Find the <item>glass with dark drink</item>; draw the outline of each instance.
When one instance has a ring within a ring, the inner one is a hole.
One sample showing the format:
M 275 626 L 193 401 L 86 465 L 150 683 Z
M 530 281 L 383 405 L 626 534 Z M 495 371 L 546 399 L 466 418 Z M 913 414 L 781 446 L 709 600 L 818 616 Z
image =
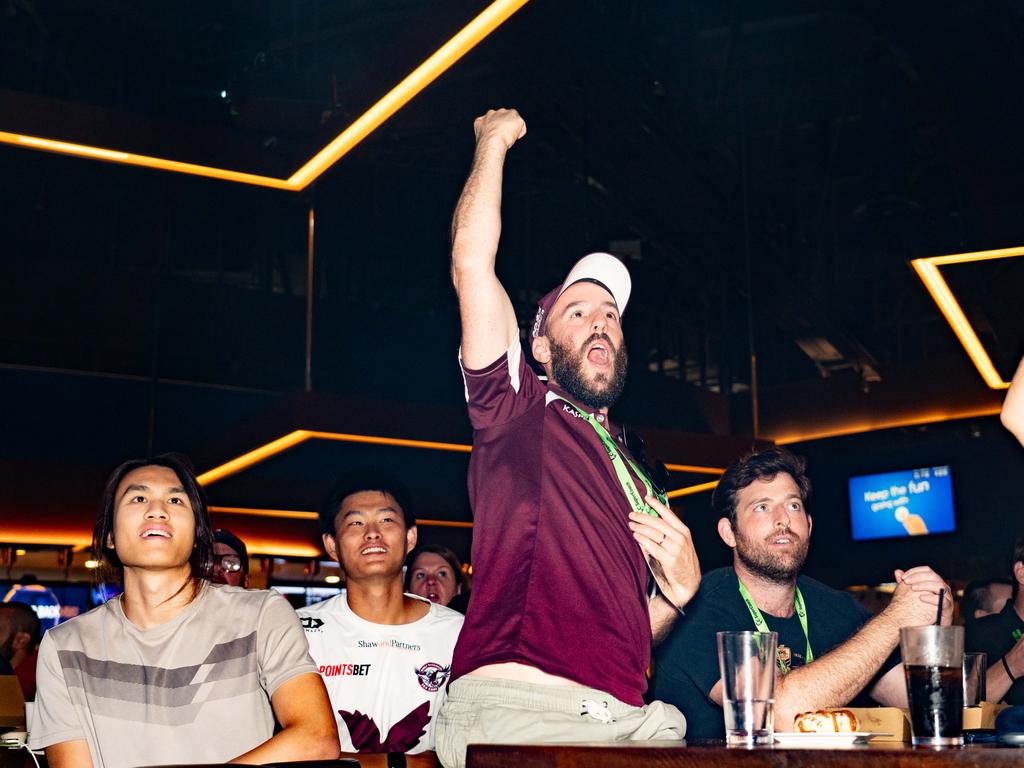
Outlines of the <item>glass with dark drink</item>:
M 918 665 L 905 665 L 905 670 L 914 745 L 962 745 L 962 709 L 963 705 L 962 668 Z
M 927 626 L 901 629 L 901 648 L 907 685 L 913 744 L 925 746 L 961 746 L 963 742 L 963 627 Z

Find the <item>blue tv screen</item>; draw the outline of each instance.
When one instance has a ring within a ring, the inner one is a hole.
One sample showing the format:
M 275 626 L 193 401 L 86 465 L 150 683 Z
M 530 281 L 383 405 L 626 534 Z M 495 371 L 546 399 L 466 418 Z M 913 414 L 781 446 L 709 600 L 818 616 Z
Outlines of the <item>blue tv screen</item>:
M 955 531 L 954 503 L 951 474 L 949 465 L 851 477 L 849 483 L 852 536 L 854 540 L 864 540 L 928 535 Z

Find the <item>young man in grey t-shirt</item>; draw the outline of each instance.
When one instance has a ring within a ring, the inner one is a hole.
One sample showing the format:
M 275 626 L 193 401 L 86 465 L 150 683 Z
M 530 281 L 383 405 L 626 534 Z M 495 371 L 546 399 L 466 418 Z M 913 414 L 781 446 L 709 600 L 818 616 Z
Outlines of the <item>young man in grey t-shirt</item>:
M 285 599 L 273 592 L 209 584 L 212 536 L 204 500 L 189 462 L 182 457 L 169 455 L 121 464 L 108 481 L 94 532 L 94 555 L 124 587 L 123 595 L 46 633 L 39 652 L 36 702 L 29 727 L 31 749 L 45 748 L 50 768 L 113 768 L 140 765 L 234 761 L 253 764 L 338 757 L 338 737 L 325 688 L 311 658 L 297 618 Z M 275 718 L 283 728 L 274 735 Z

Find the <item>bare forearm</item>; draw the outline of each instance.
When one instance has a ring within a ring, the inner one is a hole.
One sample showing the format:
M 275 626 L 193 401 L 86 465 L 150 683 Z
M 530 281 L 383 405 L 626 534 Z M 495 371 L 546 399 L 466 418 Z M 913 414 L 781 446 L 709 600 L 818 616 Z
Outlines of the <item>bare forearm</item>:
M 666 598 L 659 594 L 648 602 L 653 645 L 657 646 L 667 637 L 680 613 Z
M 456 290 L 460 289 L 461 275 L 486 272 L 493 273 L 495 261 L 501 230 L 501 208 L 503 169 L 507 148 L 500 139 L 482 140 L 477 146 L 471 171 L 455 210 L 452 222 L 452 277 Z
M 501 207 L 503 168 L 507 152 L 526 132 L 525 123 L 515 110 L 491 110 L 474 121 L 476 148 L 472 168 L 453 216 L 451 276 L 458 297 L 462 327 L 461 357 L 465 368 L 476 369 L 492 363 L 518 339 L 518 327 L 513 306 L 495 273 L 495 261 L 501 230 Z
M 1016 436 L 1018 440 L 1024 443 L 1024 359 L 1022 359 L 1017 369 L 1004 402 L 1001 413 L 1001 421 L 1008 430 Z
M 879 704 L 883 706 L 902 708 L 908 708 L 907 685 L 903 665 L 899 663 L 883 675 L 870 691 L 871 697 Z
M 320 728 L 314 725 L 302 726 L 297 725 L 282 730 L 270 739 L 252 750 L 230 761 L 237 764 L 259 765 L 276 762 L 307 760 L 334 759 L 338 757 L 340 747 L 336 730 Z
M 92 768 L 93 764 L 87 742 L 84 739 L 58 743 L 44 748 L 48 765 L 54 768 Z
M 823 656 L 814 660 L 812 664 L 797 668 L 778 680 L 776 695 L 776 727 L 781 731 L 792 730 L 795 716 L 804 711 L 845 705 L 866 686 L 896 646 L 898 639 L 898 626 L 883 613 L 866 624 L 849 640 Z
M 998 702 L 1004 698 L 1014 682 L 1008 674 L 1000 657 L 990 661 L 986 676 L 986 698 L 991 701 Z M 1018 642 L 1012 649 L 1005 654 L 1006 663 L 1017 679 L 1024 674 L 1024 643 Z
M 280 685 L 270 698 L 275 717 L 282 727 L 278 733 L 255 748 L 231 761 L 232 763 L 257 764 L 307 760 L 334 759 L 339 755 L 340 745 L 337 727 L 326 689 L 318 673 L 310 672 L 296 676 Z

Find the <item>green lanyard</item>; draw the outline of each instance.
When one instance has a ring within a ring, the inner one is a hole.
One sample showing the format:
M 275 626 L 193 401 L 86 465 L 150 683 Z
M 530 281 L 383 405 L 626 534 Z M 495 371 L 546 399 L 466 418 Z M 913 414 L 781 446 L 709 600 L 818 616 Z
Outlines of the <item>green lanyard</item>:
M 806 641 L 805 664 L 812 662 L 814 658 L 809 639 L 806 607 L 800 589 L 795 587 L 794 607 L 804 634 Z M 758 631 L 763 632 L 771 631 L 757 606 L 754 602 L 749 592 L 742 582 L 738 580 L 740 594 L 751 616 Z M 781 673 L 785 674 L 789 672 L 789 667 L 780 657 L 778 661 Z
M 624 460 L 623 455 L 605 427 L 590 413 L 584 412 L 569 400 L 551 391 L 548 396 L 563 401 L 591 425 L 597 434 L 610 459 L 616 475 L 633 510 L 657 517 L 658 513 L 639 495 L 626 467 L 626 461 L 642 482 L 648 495 L 656 495 L 659 500 L 667 504 L 667 497 L 662 493 L 655 491 L 645 472 L 640 469 L 627 455 Z

